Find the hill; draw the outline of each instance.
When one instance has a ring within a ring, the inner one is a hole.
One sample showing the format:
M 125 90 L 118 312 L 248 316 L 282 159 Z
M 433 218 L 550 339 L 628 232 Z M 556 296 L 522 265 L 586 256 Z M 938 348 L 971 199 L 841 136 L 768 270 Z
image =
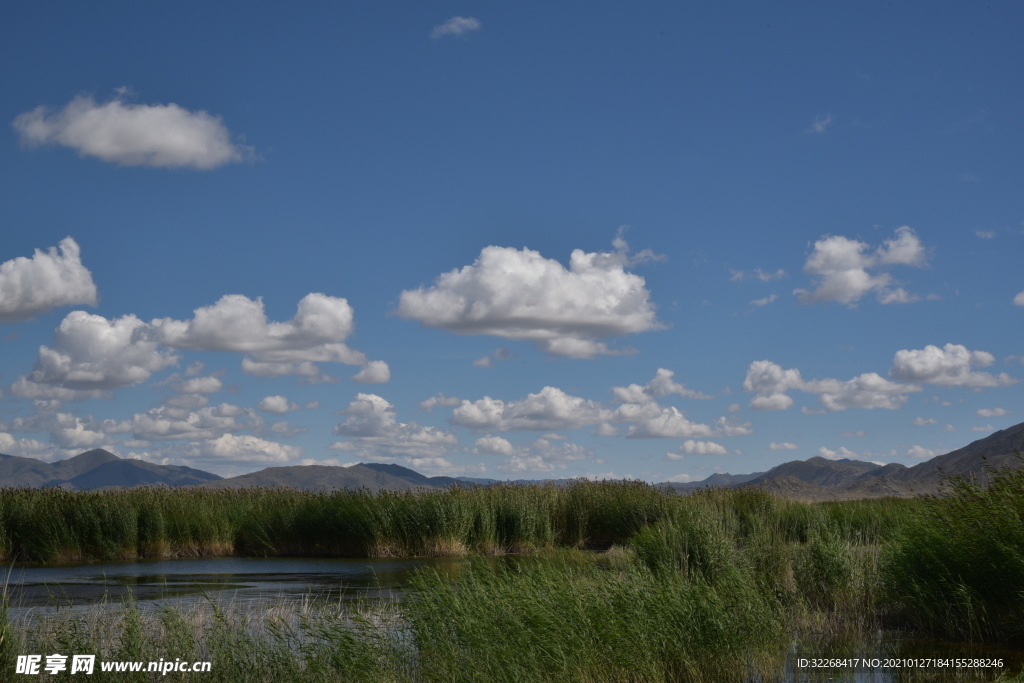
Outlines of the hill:
M 819 457 L 784 463 L 765 472 L 748 475 L 715 474 L 702 481 L 683 484 L 664 484 L 682 494 L 706 487 L 727 487 L 750 486 L 766 490 L 781 496 L 815 501 L 886 497 L 909 497 L 940 494 L 944 478 L 952 476 L 973 477 L 983 484 L 991 478 L 990 471 L 1024 464 L 1015 452 L 1024 452 L 1024 422 L 974 442 L 952 452 L 932 458 L 911 467 L 896 463 L 883 465 L 850 459 L 830 460 Z
M 123 459 L 103 449 L 94 449 L 65 460 L 49 463 L 40 460 L 0 454 L 0 488 L 27 488 L 60 487 L 69 489 L 84 490 L 145 485 L 183 486 L 204 483 L 220 479 L 218 475 L 187 467 L 155 464 L 135 459 Z

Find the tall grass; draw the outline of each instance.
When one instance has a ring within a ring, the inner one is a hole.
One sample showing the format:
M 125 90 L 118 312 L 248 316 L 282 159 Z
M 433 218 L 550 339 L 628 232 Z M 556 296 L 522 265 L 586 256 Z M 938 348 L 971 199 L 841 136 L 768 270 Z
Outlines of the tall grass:
M 404 601 L 367 612 L 323 605 L 295 610 L 173 610 L 145 613 L 132 604 L 14 624 L 0 613 L 0 667 L 16 652 L 72 650 L 117 659 L 156 659 L 167 654 L 213 660 L 215 676 L 203 680 L 386 681 L 728 681 L 780 672 L 780 656 L 793 633 L 861 632 L 885 623 L 958 638 L 1020 642 L 1024 602 L 1024 469 L 997 476 L 987 490 L 965 481 L 951 482 L 950 496 L 924 500 L 878 500 L 809 505 L 746 489 L 705 491 L 682 497 L 639 483 L 578 483 L 568 486 L 506 486 L 411 493 L 186 490 L 140 489 L 103 493 L 0 491 L 0 543 L 6 559 L 41 561 L 228 554 L 346 556 L 530 554 L 509 564 L 469 560 L 464 571 L 443 575 L 428 570 L 418 575 Z
M 928 632 L 959 639 L 1024 643 L 1024 468 L 996 473 L 984 489 L 976 481 L 960 478 L 947 481 L 949 495 L 924 501 L 921 510 L 902 529 L 898 537 L 885 550 L 883 568 L 885 581 L 892 601 L 900 607 L 903 619 Z

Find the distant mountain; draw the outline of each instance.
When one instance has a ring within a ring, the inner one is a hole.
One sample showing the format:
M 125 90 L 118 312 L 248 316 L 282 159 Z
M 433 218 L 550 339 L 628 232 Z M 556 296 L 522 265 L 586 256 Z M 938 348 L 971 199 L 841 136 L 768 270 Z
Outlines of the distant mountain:
M 204 483 L 220 479 L 217 475 L 187 467 L 158 465 L 136 459 L 123 459 L 103 449 L 95 449 L 65 460 L 51 463 L 35 459 L 0 454 L 0 488 L 30 488 L 53 487 L 84 490 L 142 485 L 184 486 Z
M 388 471 L 381 471 L 364 463 L 346 467 L 316 465 L 271 467 L 259 471 L 206 484 L 210 488 L 292 488 L 309 491 L 330 491 L 342 489 L 356 490 L 363 489 L 374 492 L 382 490 L 395 491 L 436 488 L 441 488 L 428 483 L 430 478 L 402 467 L 392 466 L 416 476 L 397 476 Z
M 911 467 L 896 463 L 883 465 L 849 459 L 831 460 L 819 457 L 784 463 L 765 472 L 752 475 L 713 475 L 702 481 L 683 484 L 662 484 L 681 493 L 688 493 L 704 487 L 728 487 L 747 486 L 756 487 L 784 497 L 812 500 L 838 500 L 885 497 L 909 497 L 940 494 L 943 480 L 950 476 L 974 477 L 984 485 L 991 477 L 989 470 L 1021 466 L 1022 462 L 1013 451 L 1024 452 L 1024 422 L 993 434 L 947 454 L 935 457 Z

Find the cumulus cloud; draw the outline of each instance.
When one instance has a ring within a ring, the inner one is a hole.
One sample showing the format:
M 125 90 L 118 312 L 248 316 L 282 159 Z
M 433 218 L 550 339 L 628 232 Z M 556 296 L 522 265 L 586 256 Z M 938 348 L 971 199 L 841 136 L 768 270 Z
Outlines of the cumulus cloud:
M 976 426 L 971 428 L 971 431 L 982 432 L 991 432 L 995 430 L 991 424 L 988 424 L 983 426 Z
M 16 381 L 12 386 L 12 392 L 21 397 L 73 400 L 97 396 L 111 389 L 133 385 L 146 381 L 154 373 L 178 362 L 179 357 L 159 348 L 157 342 L 150 339 L 144 334 L 145 324 L 132 314 L 111 320 L 81 311 L 73 311 L 67 315 L 55 331 L 53 347 L 41 346 L 38 351 L 38 359 L 32 372 Z
M 850 306 L 855 306 L 866 293 L 874 292 L 882 304 L 907 303 L 920 299 L 900 288 L 892 288 L 894 281 L 890 274 L 879 269 L 887 266 L 902 265 L 921 267 L 927 266 L 927 251 L 912 228 L 904 226 L 896 230 L 895 238 L 872 251 L 867 243 L 840 236 L 827 236 L 815 242 L 813 250 L 805 263 L 804 271 L 817 278 L 817 288 L 812 291 L 801 289 L 793 290 L 800 302 L 807 304 L 835 301 Z
M 993 239 L 996 234 L 994 230 L 984 230 L 978 229 L 974 231 L 975 235 L 981 239 Z
M 188 457 L 209 461 L 224 461 L 254 463 L 270 465 L 282 465 L 298 459 L 304 451 L 301 447 L 287 445 L 267 440 L 251 435 L 242 435 L 224 434 L 220 437 L 191 445 L 188 452 Z
M 263 411 L 278 414 L 282 414 L 298 410 L 302 407 L 297 403 L 288 399 L 284 396 L 280 395 L 266 396 L 257 404 L 257 408 Z
M 239 352 L 252 355 L 243 359 L 242 370 L 250 374 L 268 376 L 296 375 L 314 378 L 320 375 L 316 363 L 333 362 L 364 367 L 357 376 L 361 382 L 386 382 L 390 377 L 390 371 L 384 361 L 369 361 L 363 353 L 350 348 L 343 342 L 354 330 L 354 312 L 346 299 L 312 292 L 299 301 L 296 314 L 289 322 L 268 321 L 262 298 L 250 299 L 243 295 L 226 295 L 212 305 L 195 309 L 193 319 L 184 321 L 166 318 L 152 320 L 148 331 L 151 336 L 165 346 L 180 349 Z
M 652 406 L 658 409 L 656 415 L 648 416 L 625 410 L 636 404 L 625 404 L 616 411 L 620 420 L 632 422 L 626 434 L 627 438 L 703 438 L 721 435 L 721 431 L 709 425 L 690 421 L 683 413 L 673 406 L 666 407 Z
M 931 344 L 920 350 L 901 350 L 896 353 L 889 373 L 891 377 L 905 381 L 954 386 L 965 386 L 977 389 L 1015 384 L 1018 380 L 1004 373 L 997 375 L 973 369 L 991 366 L 996 361 L 992 354 L 982 351 L 969 351 L 964 345 L 946 344 L 942 349 Z
M 363 384 L 376 383 L 387 383 L 391 378 L 390 368 L 386 362 L 378 360 L 374 361 L 369 361 L 353 378 L 354 382 Z
M 108 434 L 131 433 L 135 439 L 149 441 L 217 439 L 223 435 L 261 426 L 264 422 L 252 411 L 226 402 L 216 406 L 209 406 L 193 410 L 166 405 L 155 407 L 143 413 L 138 413 L 126 420 L 105 420 L 102 424 L 102 431 Z
M 430 413 L 434 408 L 439 406 L 444 407 L 452 407 L 460 405 L 461 401 L 458 397 L 449 397 L 442 393 L 438 393 L 437 395 L 424 400 L 419 403 L 420 409 Z
M 935 424 L 937 423 L 937 420 L 933 418 L 926 419 L 922 417 L 917 417 L 913 420 L 912 424 L 916 426 L 923 426 Z
M 977 411 L 977 415 L 984 418 L 1002 417 L 1009 414 L 1011 412 L 1003 408 L 998 407 L 993 409 L 988 409 L 984 408 Z
M 376 394 L 359 393 L 344 412 L 348 415 L 345 421 L 334 428 L 335 435 L 348 437 L 348 441 L 335 443 L 330 447 L 336 450 L 346 450 L 381 458 L 392 458 L 399 455 L 419 457 L 440 457 L 446 454 L 449 448 L 458 444 L 458 440 L 454 433 L 434 427 L 423 427 L 414 422 L 402 423 L 397 421 L 395 406 Z
M 97 288 L 88 269 L 82 265 L 79 245 L 70 237 L 66 237 L 55 247 L 49 248 L 46 252 L 36 249 L 32 257 L 18 257 L 0 264 L 0 322 L 13 322 L 28 319 L 59 306 L 82 304 L 96 305 L 98 301 Z
M 539 392 L 530 394 L 522 400 L 507 402 L 487 396 L 476 401 L 463 400 L 452 412 L 452 424 L 469 428 L 474 431 L 493 431 L 534 430 L 541 431 L 570 430 L 597 424 L 610 417 L 611 413 L 596 402 L 570 395 L 555 387 L 546 386 Z
M 794 389 L 807 393 L 816 394 L 823 411 L 831 412 L 854 408 L 876 409 L 874 408 L 897 409 L 907 401 L 907 394 L 921 391 L 920 387 L 888 381 L 875 373 L 866 373 L 847 381 L 828 378 L 804 381 L 798 369 L 785 369 L 769 360 L 753 361 L 748 369 L 743 385 L 744 390 L 757 394 L 751 402 L 751 407 L 760 410 L 785 409 L 791 406 L 794 400 L 785 393 Z
M 0 454 L 48 460 L 53 459 L 56 449 L 54 445 L 45 443 L 34 439 L 16 438 L 6 432 L 0 432 Z
M 915 445 L 907 450 L 907 455 L 916 458 L 930 458 L 936 456 L 936 451 L 922 447 L 923 446 Z
M 616 402 L 633 403 L 642 403 L 655 400 L 656 398 L 676 394 L 687 398 L 702 399 L 708 399 L 713 398 L 701 392 L 689 389 L 684 385 L 674 381 L 675 372 L 664 368 L 658 368 L 655 377 L 645 385 L 631 384 L 626 387 L 611 387 Z
M 773 451 L 784 450 L 795 450 L 801 448 L 797 445 L 789 442 L 771 442 L 769 445 L 769 449 Z
M 473 264 L 441 274 L 432 286 L 402 291 L 397 312 L 403 319 L 419 321 L 424 327 L 441 328 L 459 334 L 485 334 L 509 339 L 533 341 L 543 350 L 554 355 L 584 358 L 616 352 L 600 339 L 660 329 L 643 277 L 626 271 L 626 267 L 636 260 L 628 255 L 628 245 L 619 237 L 614 252 L 587 253 L 577 249 L 571 254 L 569 268 L 532 250 L 491 246 L 484 248 Z
M 724 455 L 729 452 L 725 447 L 717 443 L 709 441 L 699 441 L 690 439 L 683 442 L 679 449 L 679 453 L 670 452 L 666 453 L 666 457 L 670 460 L 677 460 L 682 459 L 684 455 Z
M 219 392 L 223 387 L 223 383 L 218 377 L 212 376 L 194 377 L 184 381 L 181 385 L 181 390 L 183 393 L 206 394 Z
M 501 455 L 510 456 L 515 454 L 515 448 L 509 441 L 499 436 L 487 436 L 477 439 L 474 449 L 474 453 L 482 454 Z
M 229 132 L 220 118 L 203 111 L 190 111 L 173 103 L 149 105 L 127 103 L 120 97 L 101 104 L 91 97 L 80 96 L 75 98 L 61 110 L 54 112 L 43 106 L 21 114 L 12 122 L 23 144 L 32 147 L 41 145 L 56 144 L 75 149 L 82 156 L 90 156 L 125 166 L 144 166 L 170 168 L 212 169 L 229 163 L 252 159 L 253 149 L 233 143 Z
M 1024 306 L 1024 290 L 1015 296 L 1013 300 L 1013 304 L 1019 306 Z
M 469 33 L 477 31 L 483 26 L 478 19 L 470 17 L 454 16 L 434 27 L 431 32 L 430 37 L 436 39 L 450 36 L 461 37 Z
M 818 450 L 818 456 L 831 460 L 850 459 L 856 459 L 857 455 L 856 453 L 844 447 L 841 447 L 837 450 L 832 450 L 825 447 L 820 447 Z

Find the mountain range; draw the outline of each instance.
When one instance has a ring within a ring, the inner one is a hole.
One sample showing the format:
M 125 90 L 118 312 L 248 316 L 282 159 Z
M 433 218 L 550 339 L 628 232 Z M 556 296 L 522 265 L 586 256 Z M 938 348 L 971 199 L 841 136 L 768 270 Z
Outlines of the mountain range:
M 438 476 L 430 477 L 396 464 L 362 463 L 347 467 L 317 465 L 274 467 L 226 479 L 194 468 L 156 464 L 134 459 L 123 459 L 103 449 L 95 449 L 52 464 L 35 459 L 0 454 L 0 487 L 59 487 L 72 490 L 87 490 L 145 485 L 174 487 L 198 485 L 213 488 L 285 487 L 313 491 L 356 489 L 397 491 L 497 484 L 501 480 Z M 816 501 L 896 496 L 907 497 L 938 494 L 945 476 L 975 477 L 984 484 L 991 476 L 990 470 L 1024 465 L 1017 453 L 1024 451 L 1024 422 L 950 452 L 909 467 L 896 463 L 884 464 L 847 459 L 834 460 L 818 457 L 784 463 L 763 472 L 740 474 L 717 473 L 697 482 L 660 484 L 683 495 L 706 487 L 757 487 L 785 497 Z M 543 481 L 563 485 L 568 479 Z M 521 479 L 511 483 L 530 483 Z

